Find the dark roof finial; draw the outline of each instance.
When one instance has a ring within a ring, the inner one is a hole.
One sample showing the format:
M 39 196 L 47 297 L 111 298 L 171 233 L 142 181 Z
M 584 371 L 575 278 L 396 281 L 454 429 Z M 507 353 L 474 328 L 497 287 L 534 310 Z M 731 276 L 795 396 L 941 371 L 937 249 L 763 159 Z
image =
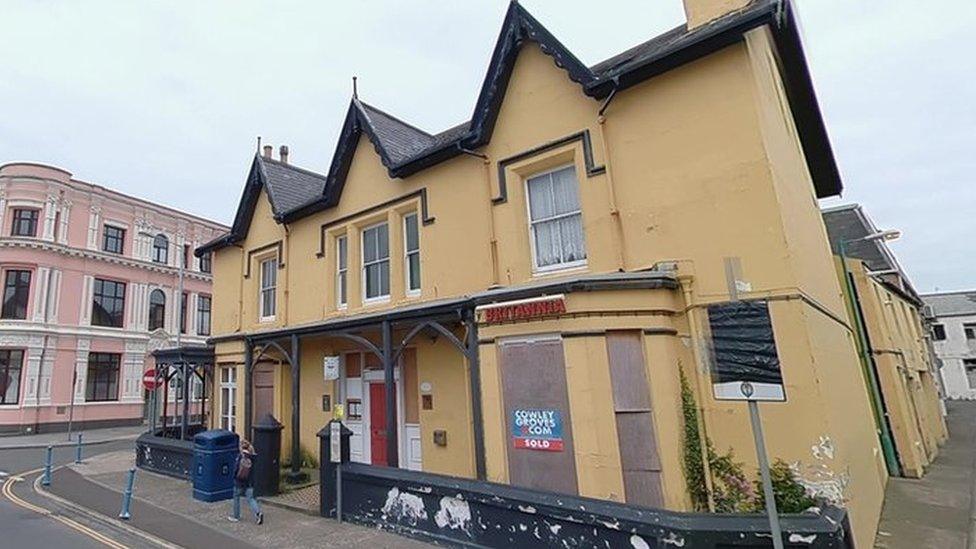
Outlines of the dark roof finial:
M 353 92 L 353 98 L 357 98 L 358 99 L 357 76 L 353 76 L 352 78 Z
M 257 136 L 257 149 L 256 149 L 259 153 L 261 150 L 261 140 L 262 140 L 261 136 Z

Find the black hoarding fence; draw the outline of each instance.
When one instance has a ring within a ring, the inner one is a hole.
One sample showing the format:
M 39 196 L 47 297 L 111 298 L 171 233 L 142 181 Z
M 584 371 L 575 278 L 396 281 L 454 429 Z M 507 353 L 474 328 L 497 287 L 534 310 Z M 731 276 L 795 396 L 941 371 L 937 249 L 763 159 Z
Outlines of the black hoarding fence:
M 713 383 L 741 382 L 764 383 L 783 385 L 782 376 L 767 301 L 737 301 L 708 306 L 709 329 L 711 334 L 712 367 Z
M 520 488 L 488 482 L 347 462 L 342 467 L 342 505 L 343 519 L 392 531 L 399 534 L 443 545 L 463 547 L 617 547 L 659 549 L 688 548 L 763 548 L 772 546 L 767 518 L 763 515 L 726 515 L 673 512 L 580 497 Z M 846 511 L 835 507 L 825 507 L 816 512 L 781 516 L 786 548 L 853 548 Z M 328 510 L 323 507 L 323 515 L 334 514 L 334 506 Z

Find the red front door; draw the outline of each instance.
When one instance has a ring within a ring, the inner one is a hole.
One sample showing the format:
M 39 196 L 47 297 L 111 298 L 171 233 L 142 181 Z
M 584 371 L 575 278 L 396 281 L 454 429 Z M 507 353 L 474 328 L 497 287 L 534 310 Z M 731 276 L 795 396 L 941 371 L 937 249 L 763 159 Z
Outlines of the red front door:
M 369 383 L 370 409 L 370 434 L 371 464 L 387 466 L 387 433 L 385 383 Z M 394 393 L 397 387 L 394 383 Z

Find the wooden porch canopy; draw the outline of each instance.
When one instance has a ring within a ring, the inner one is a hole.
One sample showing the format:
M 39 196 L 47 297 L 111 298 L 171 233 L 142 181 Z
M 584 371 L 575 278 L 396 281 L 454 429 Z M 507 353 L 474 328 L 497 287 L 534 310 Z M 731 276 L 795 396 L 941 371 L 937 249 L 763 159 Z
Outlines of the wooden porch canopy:
M 155 362 L 155 374 L 157 385 L 163 383 L 163 432 L 165 436 L 167 425 L 168 389 L 170 381 L 175 377 L 181 381 L 181 391 L 182 407 L 180 431 L 180 439 L 186 440 L 189 432 L 189 417 L 192 375 L 201 380 L 203 391 L 201 398 L 200 411 L 201 421 L 205 416 L 207 397 L 206 393 L 207 381 L 213 375 L 214 359 L 214 346 L 192 345 L 166 349 L 160 349 L 152 352 Z M 152 417 L 155 421 L 155 410 Z

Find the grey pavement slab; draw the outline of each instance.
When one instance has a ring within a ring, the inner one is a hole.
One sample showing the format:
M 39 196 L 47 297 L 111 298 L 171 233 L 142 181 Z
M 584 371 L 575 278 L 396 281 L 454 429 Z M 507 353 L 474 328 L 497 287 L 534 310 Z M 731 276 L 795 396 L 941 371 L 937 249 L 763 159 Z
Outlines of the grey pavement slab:
M 430 547 L 423 543 L 379 530 L 270 506 L 264 505 L 265 521 L 264 525 L 256 525 L 242 500 L 242 521 L 234 523 L 226 519 L 231 510 L 231 501 L 208 503 L 192 499 L 190 482 L 138 470 L 136 474 L 131 525 L 186 547 L 225 547 L 213 541 L 176 540 L 167 534 L 166 528 L 182 528 L 196 532 L 202 527 L 239 545 L 283 548 L 397 548 Z M 114 495 L 115 501 L 113 509 L 112 496 L 108 496 L 105 504 L 107 511 L 117 514 L 126 472 L 135 463 L 132 450 L 105 454 L 63 470 L 85 481 L 86 485 Z M 74 501 L 86 489 L 79 486 L 70 489 L 71 495 L 52 489 L 60 496 Z M 139 518 L 143 514 L 156 515 L 148 519 Z
M 123 440 L 133 440 L 148 429 L 144 425 L 84 430 L 72 434 L 70 441 L 66 432 L 25 435 L 0 436 L 0 450 L 11 449 L 40 448 L 51 446 L 59 447 L 66 446 L 75 446 L 77 442 L 77 434 L 81 432 L 83 444 L 95 444 Z
M 922 479 L 891 478 L 886 489 L 885 501 L 875 547 L 889 549 L 911 549 L 930 548 L 949 549 L 965 549 L 972 524 L 973 491 L 976 480 L 976 402 L 962 401 L 947 401 L 949 438 Z

